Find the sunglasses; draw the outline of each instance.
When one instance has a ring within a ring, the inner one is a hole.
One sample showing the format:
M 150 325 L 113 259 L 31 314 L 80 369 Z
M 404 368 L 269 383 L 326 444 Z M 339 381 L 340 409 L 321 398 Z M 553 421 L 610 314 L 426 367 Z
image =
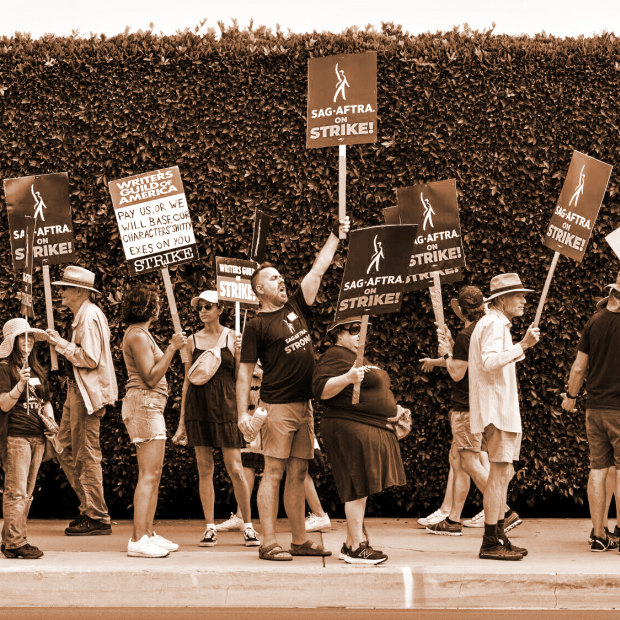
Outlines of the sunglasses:
M 357 323 L 356 324 L 352 324 L 348 326 L 345 326 L 341 327 L 342 331 L 346 331 L 350 334 L 352 335 L 356 335 L 360 333 L 361 331 L 361 324 Z
M 213 303 L 205 302 L 207 303 L 202 303 L 198 305 L 198 309 L 199 311 L 204 310 L 210 310 L 214 307 L 216 307 L 219 305 Z

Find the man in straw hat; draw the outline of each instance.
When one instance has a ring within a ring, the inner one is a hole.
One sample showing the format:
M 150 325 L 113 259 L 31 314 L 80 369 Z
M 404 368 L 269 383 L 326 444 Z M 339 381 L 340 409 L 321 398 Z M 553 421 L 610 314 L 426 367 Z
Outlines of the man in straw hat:
M 468 362 L 469 382 L 470 425 L 471 433 L 483 433 L 486 440 L 490 466 L 489 474 L 483 497 L 485 520 L 485 530 L 479 554 L 480 559 L 509 560 L 520 560 L 527 554 L 527 550 L 513 546 L 506 536 L 504 529 L 504 517 L 508 485 L 514 474 L 513 461 L 518 460 L 522 433 L 515 362 L 523 360 L 525 351 L 536 344 L 540 337 L 539 329 L 530 326 L 521 342 L 513 345 L 510 329 L 512 319 L 524 315 L 525 294 L 532 290 L 524 288 L 518 275 L 514 273 L 496 275 L 490 282 L 490 295 L 486 300 L 489 308 L 488 313 L 479 320 L 471 336 Z
M 588 497 L 593 529 L 591 544 L 591 551 L 605 551 L 619 548 L 616 539 L 609 536 L 605 523 L 607 519 L 606 480 L 609 466 L 615 465 L 616 469 L 620 468 L 620 272 L 618 272 L 616 282 L 607 286 L 610 294 L 597 304 L 597 311 L 586 324 L 579 342 L 577 355 L 571 369 L 568 384 L 561 407 L 567 411 L 574 411 L 577 397 L 583 383 L 587 376 L 586 427 L 590 456 L 590 471 L 588 483 Z M 616 475 L 616 497 L 620 494 L 620 476 Z
M 105 406 L 114 404 L 118 395 L 116 379 L 110 348 L 110 333 L 107 320 L 100 308 L 91 301 L 91 292 L 99 293 L 94 287 L 95 274 L 82 267 L 71 265 L 66 267 L 61 280 L 52 283 L 60 288 L 61 304 L 73 313 L 72 331 L 70 340 L 63 339 L 56 330 L 47 329 L 47 337 L 58 353 L 64 356 L 72 366 L 68 373 L 66 400 L 64 404 L 58 439 L 64 450 L 58 459 L 80 501 L 78 517 L 72 521 L 65 530 L 65 534 L 70 536 L 111 534 L 110 518 L 104 496 L 101 463 L 102 458 L 99 438 L 101 417 L 105 414 Z

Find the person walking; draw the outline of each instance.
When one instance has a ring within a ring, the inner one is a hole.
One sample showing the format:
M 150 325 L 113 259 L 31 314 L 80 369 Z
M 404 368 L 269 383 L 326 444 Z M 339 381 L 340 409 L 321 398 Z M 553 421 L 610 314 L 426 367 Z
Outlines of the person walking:
M 508 486 L 514 474 L 513 462 L 519 459 L 522 431 L 516 370 L 516 362 L 524 359 L 524 352 L 539 342 L 540 330 L 530 325 L 522 341 L 513 345 L 510 329 L 512 320 L 523 315 L 526 302 L 525 294 L 533 290 L 524 288 L 517 273 L 495 275 L 490 284 L 490 294 L 486 300 L 489 305 L 488 313 L 479 320 L 471 335 L 468 363 L 469 385 L 470 429 L 472 433 L 483 433 L 486 441 L 490 465 L 489 474 L 483 497 L 485 524 L 483 539 L 479 554 L 480 559 L 507 560 L 521 560 L 527 553 L 526 549 L 518 548 L 511 544 L 504 531 L 504 517 Z
M 67 536 L 102 535 L 111 535 L 110 518 L 104 496 L 101 462 L 102 456 L 100 445 L 100 423 L 107 405 L 113 405 L 118 397 L 117 382 L 110 347 L 110 332 L 107 320 L 100 308 L 91 301 L 91 294 L 100 292 L 94 288 L 95 274 L 81 266 L 69 265 L 64 270 L 61 280 L 51 283 L 59 287 L 62 306 L 69 309 L 73 316 L 70 340 L 62 338 L 56 330 L 46 330 L 48 340 L 70 365 L 66 377 L 67 391 L 58 436 L 58 442 L 62 449 L 57 458 L 79 500 L 79 514 L 64 531 Z

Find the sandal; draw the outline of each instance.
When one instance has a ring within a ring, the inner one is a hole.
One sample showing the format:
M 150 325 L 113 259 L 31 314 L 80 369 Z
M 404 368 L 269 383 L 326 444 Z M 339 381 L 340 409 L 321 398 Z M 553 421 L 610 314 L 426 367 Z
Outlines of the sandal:
M 285 550 L 277 543 L 274 543 L 268 546 L 259 546 L 259 559 L 277 561 L 292 561 L 292 554 Z
M 309 540 L 308 540 L 301 544 L 291 543 L 290 554 L 293 556 L 317 556 L 324 557 L 331 556 L 332 552 L 327 550 L 323 547 Z

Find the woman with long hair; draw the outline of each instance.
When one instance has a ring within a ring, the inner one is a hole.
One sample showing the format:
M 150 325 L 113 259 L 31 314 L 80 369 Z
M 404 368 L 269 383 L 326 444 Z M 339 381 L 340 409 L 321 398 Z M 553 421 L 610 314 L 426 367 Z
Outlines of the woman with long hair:
M 48 339 L 44 331 L 31 328 L 25 318 L 15 318 L 6 322 L 3 328 L 3 340 L 0 346 L 0 408 L 3 414 L 8 416 L 8 425 L 3 502 L 4 523 L 2 533 L 1 551 L 5 557 L 12 559 L 16 558 L 35 559 L 43 556 L 43 551 L 28 543 L 26 524 L 38 472 L 45 450 L 44 424 L 40 416 L 44 415 L 54 419 L 46 373 L 37 359 L 36 342 Z
M 128 543 L 128 555 L 135 557 L 163 557 L 178 549 L 178 545 L 157 534 L 153 527 L 164 455 L 166 435 L 164 412 L 168 394 L 168 388 L 165 375 L 176 352 L 186 345 L 187 339 L 183 332 L 174 334 L 163 353 L 148 330 L 158 318 L 160 310 L 160 299 L 157 290 L 152 285 L 138 284 L 128 290 L 123 297 L 122 318 L 129 325 L 124 335 L 122 346 L 128 377 L 122 407 L 122 418 L 131 440 L 135 444 L 139 470 L 138 479 L 134 493 L 134 513 L 133 534 Z

